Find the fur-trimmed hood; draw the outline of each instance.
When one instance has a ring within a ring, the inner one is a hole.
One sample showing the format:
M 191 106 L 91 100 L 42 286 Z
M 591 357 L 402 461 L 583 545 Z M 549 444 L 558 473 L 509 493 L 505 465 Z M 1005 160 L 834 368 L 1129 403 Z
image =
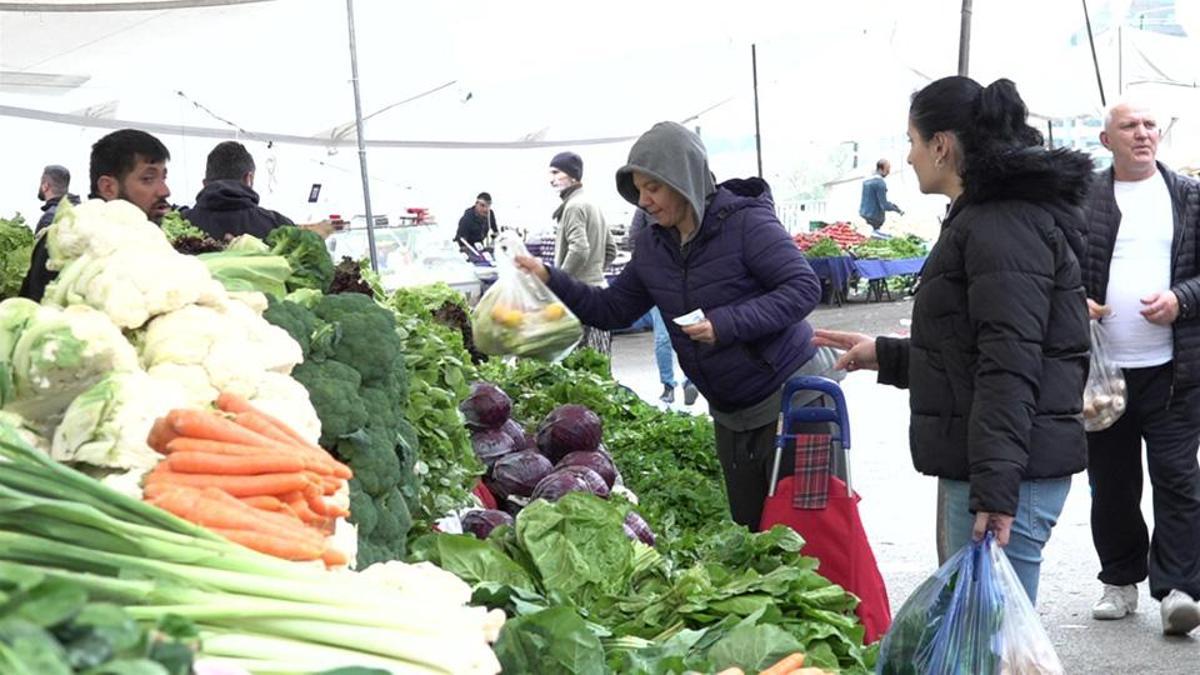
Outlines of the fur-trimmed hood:
M 1016 199 L 1038 203 L 1063 202 L 1072 208 L 1084 204 L 1092 176 L 1093 164 L 1088 154 L 1063 148 L 1048 150 L 1038 146 L 1012 151 L 990 153 L 969 160 L 963 174 L 964 198 L 967 203 L 980 203 L 999 200 Z

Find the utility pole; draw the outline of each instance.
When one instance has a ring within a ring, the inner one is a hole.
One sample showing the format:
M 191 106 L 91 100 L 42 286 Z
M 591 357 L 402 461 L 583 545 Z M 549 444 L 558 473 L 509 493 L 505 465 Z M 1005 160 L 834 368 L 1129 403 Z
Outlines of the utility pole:
M 756 45 L 752 43 L 752 70 L 754 99 L 755 121 L 755 130 L 757 161 L 757 173 L 759 178 L 763 177 L 762 160 L 761 131 L 760 124 L 758 90 Z
M 971 30 L 972 10 L 972 0 L 962 0 L 960 31 L 960 39 L 958 59 L 958 68 L 957 75 L 967 77 L 969 72 L 969 61 Z
M 374 231 L 375 226 L 370 197 L 365 143 L 358 71 L 355 26 L 353 7 L 353 0 L 347 0 L 347 6 L 350 54 L 351 58 L 352 78 L 356 117 L 356 132 L 364 201 L 367 223 L 367 233 L 370 261 L 373 270 L 378 273 L 379 267 Z

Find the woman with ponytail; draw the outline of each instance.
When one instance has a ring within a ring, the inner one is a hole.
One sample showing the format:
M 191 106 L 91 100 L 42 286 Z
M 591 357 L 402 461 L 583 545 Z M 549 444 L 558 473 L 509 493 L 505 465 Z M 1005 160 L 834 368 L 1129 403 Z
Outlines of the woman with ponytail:
M 986 87 L 966 77 L 949 77 L 933 82 L 913 96 L 909 116 L 910 161 L 924 193 L 948 196 L 951 203 L 938 240 L 927 259 L 914 303 L 911 338 L 899 339 L 817 330 L 816 343 L 846 349 L 838 364 L 848 370 L 877 369 L 879 382 L 910 390 L 910 446 L 916 470 L 939 478 L 938 530 L 944 538 L 940 551 L 952 552 L 991 529 L 1004 547 L 1030 599 L 1035 602 L 1042 551 L 1066 499 L 1072 475 L 1086 468 L 1086 438 L 1080 414 L 1089 358 L 1089 326 L 1078 256 L 1083 253 L 1081 208 L 1093 167 L 1087 155 L 1065 149 L 1045 150 L 1040 133 L 1027 124 L 1027 109 L 1012 81 L 1001 79 Z

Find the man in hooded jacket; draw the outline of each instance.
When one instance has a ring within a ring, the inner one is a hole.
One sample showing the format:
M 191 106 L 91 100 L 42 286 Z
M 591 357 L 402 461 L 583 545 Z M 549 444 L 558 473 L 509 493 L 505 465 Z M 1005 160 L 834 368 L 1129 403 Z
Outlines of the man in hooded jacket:
M 805 318 L 820 301 L 820 281 L 776 217 L 768 185 L 759 178 L 737 179 L 715 185 L 701 138 L 678 123 L 662 121 L 638 139 L 631 150 L 628 163 L 617 172 L 617 189 L 626 200 L 644 209 L 657 222 L 637 235 L 632 259 L 607 289 L 578 283 L 560 269 L 549 269 L 533 258 L 518 258 L 518 265 L 542 278 L 585 324 L 608 330 L 627 326 L 656 304 L 661 310 L 682 370 L 709 402 L 733 520 L 757 529 L 770 480 L 782 385 L 796 374 L 826 374 L 834 362 L 830 352 L 812 345 L 813 332 Z M 683 327 L 674 320 L 702 309 L 703 319 Z M 781 473 L 789 473 L 786 458 Z
M 225 141 L 215 146 L 208 156 L 203 189 L 197 194 L 195 206 L 182 214 L 195 226 L 218 242 L 248 233 L 262 240 L 276 227 L 293 225 L 293 221 L 278 212 L 259 207 L 259 196 L 253 188 L 256 167 L 252 156 L 242 144 L 234 141 Z

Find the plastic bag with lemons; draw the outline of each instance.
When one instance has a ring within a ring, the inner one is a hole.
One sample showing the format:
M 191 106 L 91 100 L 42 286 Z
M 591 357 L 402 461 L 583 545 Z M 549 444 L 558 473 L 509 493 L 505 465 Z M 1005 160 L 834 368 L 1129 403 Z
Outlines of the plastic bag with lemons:
M 513 262 L 516 255 L 529 255 L 522 241 L 511 233 L 506 231 L 498 237 L 495 248 L 498 280 L 482 297 L 473 311 L 472 324 L 475 346 L 488 355 L 510 355 L 556 362 L 569 354 L 582 337 L 582 326 L 579 320 L 539 279 L 518 269 Z

